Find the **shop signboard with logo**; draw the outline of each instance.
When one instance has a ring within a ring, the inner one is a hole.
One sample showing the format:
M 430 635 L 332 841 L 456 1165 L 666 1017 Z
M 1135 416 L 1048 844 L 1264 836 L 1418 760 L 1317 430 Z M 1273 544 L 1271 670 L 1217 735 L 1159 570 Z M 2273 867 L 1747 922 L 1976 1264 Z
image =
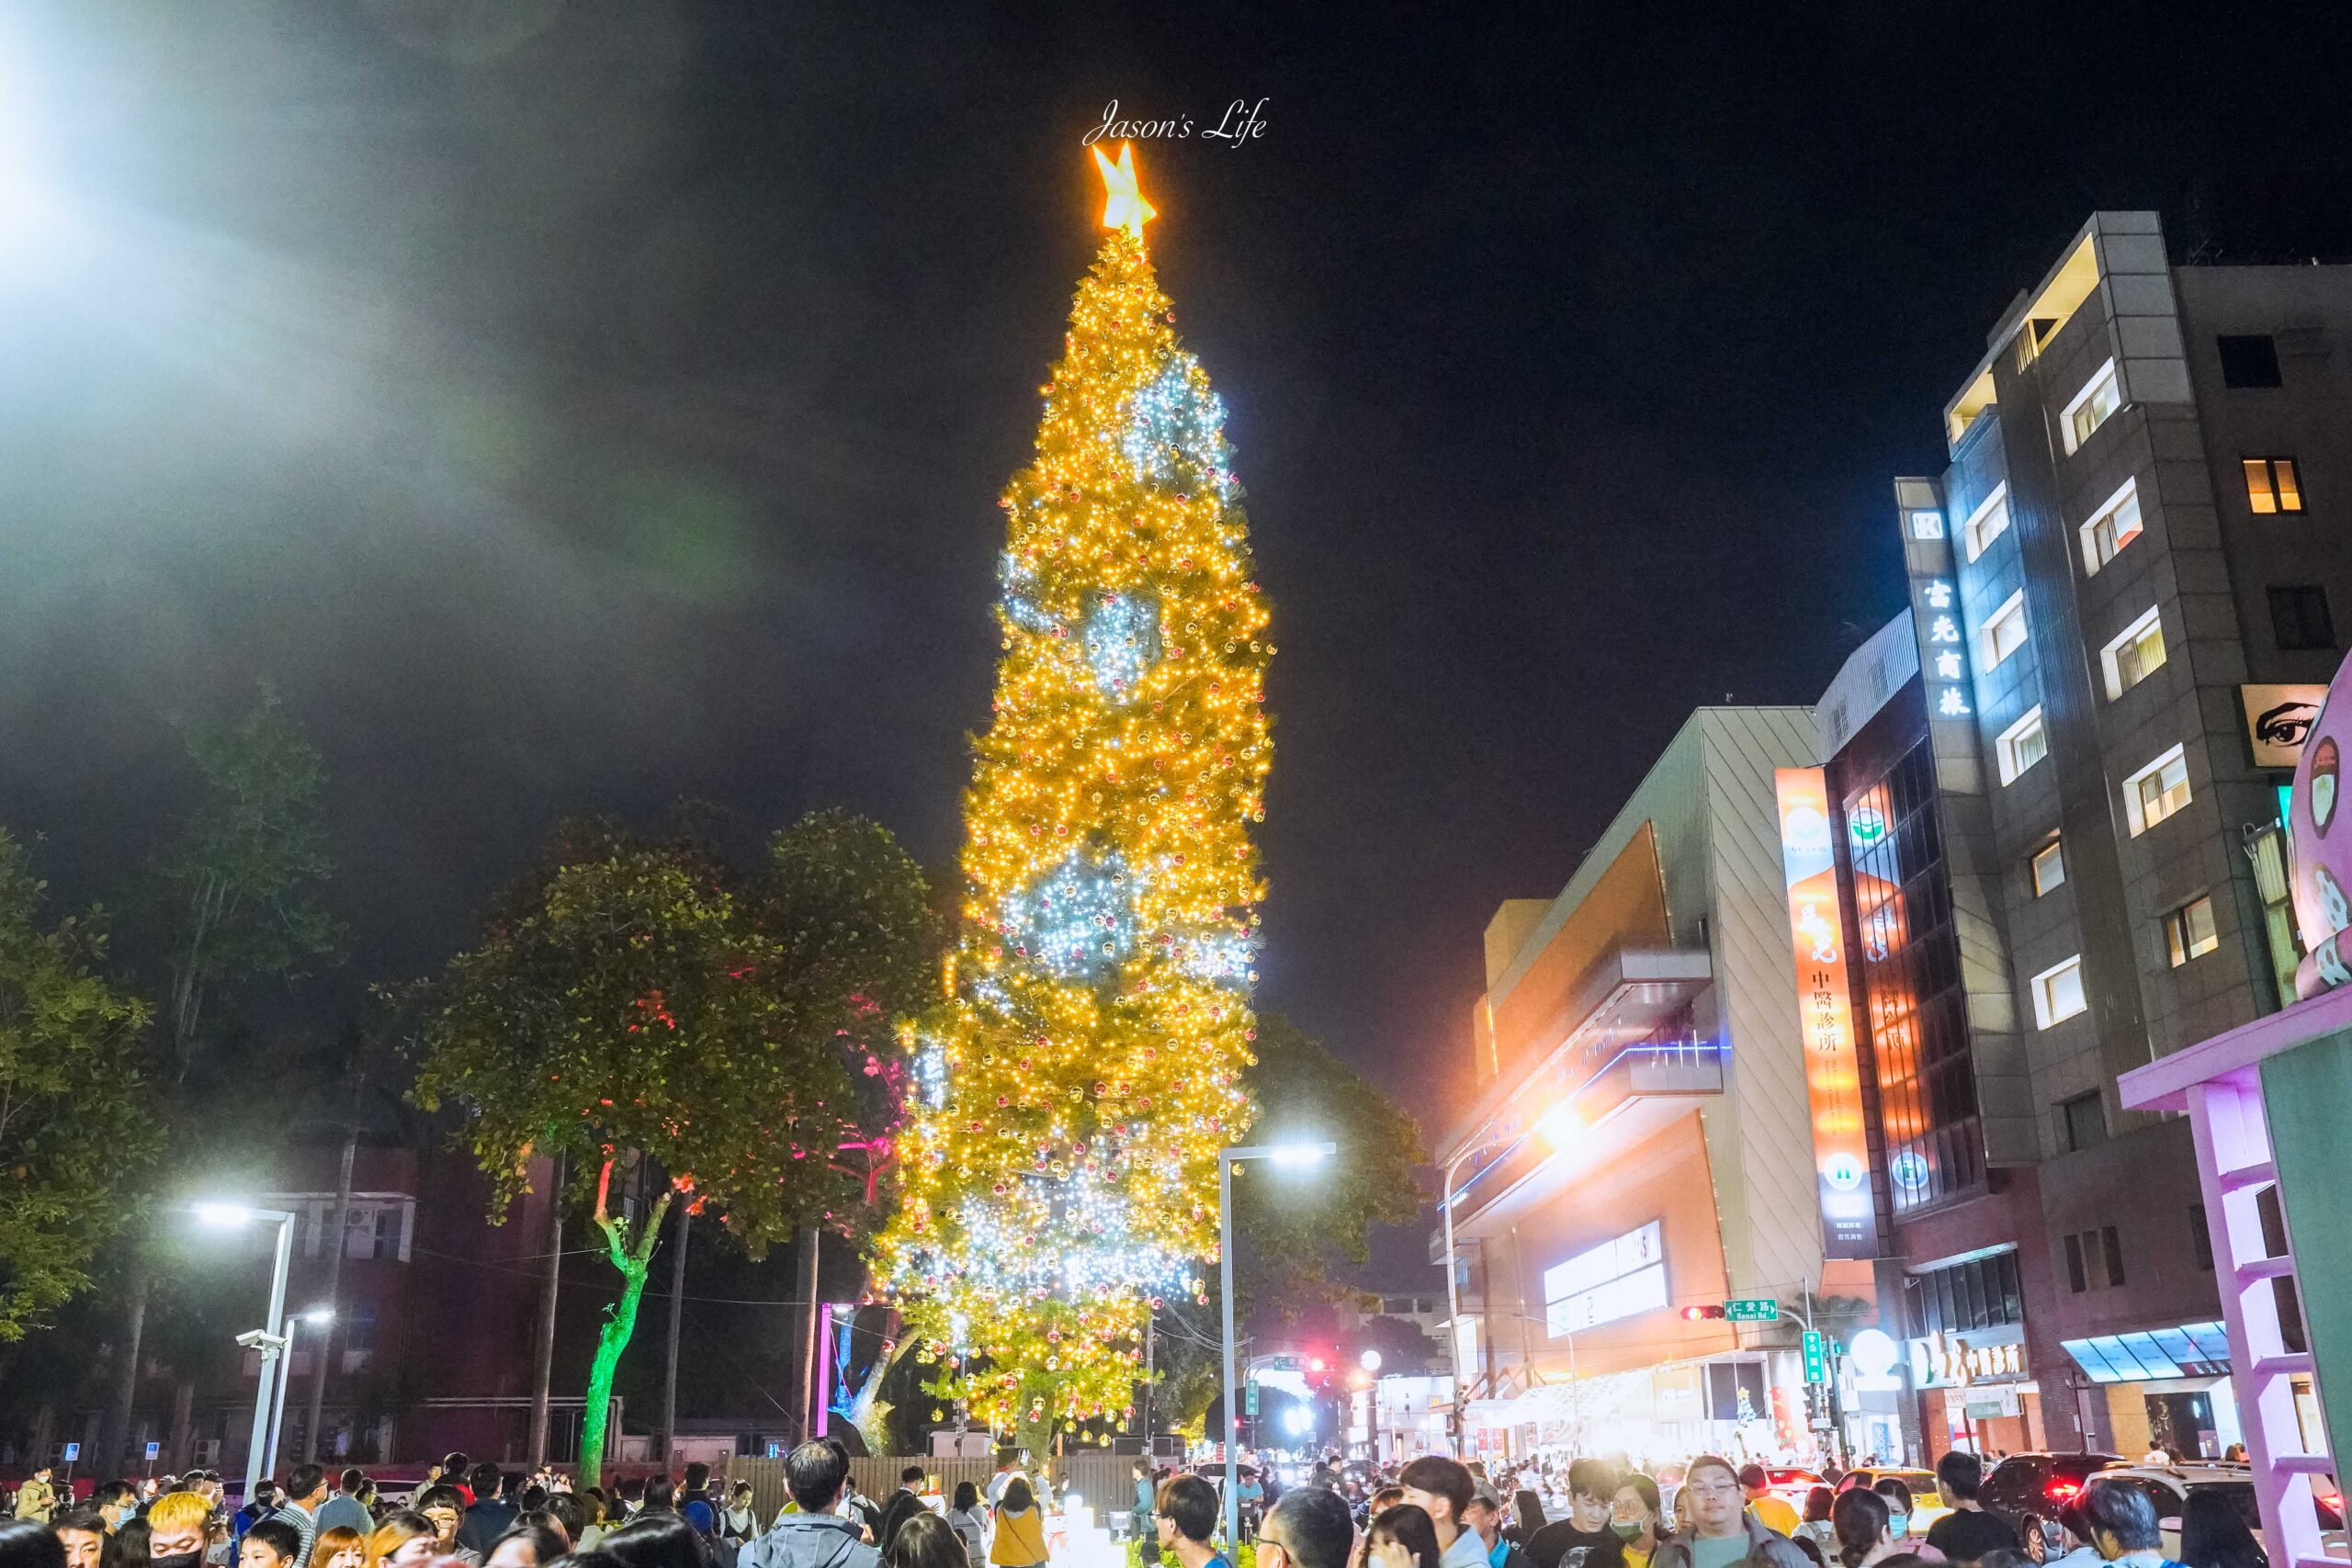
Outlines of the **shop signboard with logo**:
M 1549 1337 L 1560 1337 L 1668 1305 L 1662 1241 L 1662 1220 L 1654 1222 L 1590 1248 L 1546 1270 L 1543 1279 Z
M 2023 1327 L 2016 1324 L 1994 1328 L 1950 1334 L 1937 1333 L 1905 1342 L 1915 1388 L 1968 1388 L 1977 1384 L 2021 1380 L 2028 1376 Z M 2013 1409 L 1997 1414 L 2016 1415 Z
M 1816 1188 L 1826 1256 L 1837 1258 L 1868 1258 L 1878 1252 L 1875 1202 L 1871 1187 L 1841 910 L 1836 886 L 1825 774 L 1821 768 L 1776 769 L 1775 784 L 1794 960 L 1801 1030 L 1816 1171 Z

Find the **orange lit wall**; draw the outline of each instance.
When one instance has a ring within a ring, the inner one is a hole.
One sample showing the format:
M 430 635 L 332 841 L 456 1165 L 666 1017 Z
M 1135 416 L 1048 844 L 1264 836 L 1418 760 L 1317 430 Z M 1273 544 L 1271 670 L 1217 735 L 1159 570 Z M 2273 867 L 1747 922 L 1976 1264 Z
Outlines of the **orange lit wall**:
M 1555 1026 L 1579 979 L 1614 946 L 1656 947 L 1669 945 L 1670 933 L 1653 827 L 1645 821 L 1520 977 L 1490 1008 L 1483 1001 L 1474 1021 L 1480 1082 L 1523 1070 L 1532 1055 L 1557 1044 Z
M 1525 1343 L 1515 1343 L 1496 1328 L 1499 1348 L 1528 1352 L 1546 1379 L 1566 1377 L 1569 1343 L 1547 1337 L 1542 1279 L 1546 1269 L 1654 1220 L 1662 1220 L 1670 1307 L 1589 1328 L 1575 1336 L 1577 1372 L 1582 1378 L 1736 1349 L 1733 1328 L 1721 1320 L 1685 1321 L 1679 1308 L 1726 1300 L 1729 1281 L 1714 1202 L 1714 1190 L 1699 1115 L 1694 1110 L 1631 1148 L 1609 1154 L 1589 1168 L 1567 1175 L 1555 1192 L 1517 1221 L 1517 1285 L 1523 1291 Z

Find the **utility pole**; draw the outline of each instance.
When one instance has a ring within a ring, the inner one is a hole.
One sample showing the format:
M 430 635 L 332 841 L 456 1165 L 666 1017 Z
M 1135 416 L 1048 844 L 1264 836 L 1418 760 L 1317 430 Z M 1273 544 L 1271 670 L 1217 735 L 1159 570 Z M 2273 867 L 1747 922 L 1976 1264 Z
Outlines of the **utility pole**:
M 675 1204 L 676 1221 L 670 1307 L 667 1327 L 661 1450 L 665 1464 L 675 1459 L 677 1376 L 687 1250 L 692 1204 L 682 1201 Z
M 802 1441 L 815 1438 L 819 1423 L 817 1363 L 819 1340 L 820 1238 L 819 1229 L 811 1224 L 804 1233 L 798 1273 L 802 1282 L 803 1330 L 802 1359 L 799 1404 L 802 1418 Z
M 530 1461 L 534 1470 L 548 1463 L 549 1442 L 549 1399 L 552 1357 L 556 1334 L 562 1252 L 564 1189 L 568 1166 L 560 1153 L 554 1157 L 548 1194 L 549 1205 L 534 1375 L 528 1448 Z

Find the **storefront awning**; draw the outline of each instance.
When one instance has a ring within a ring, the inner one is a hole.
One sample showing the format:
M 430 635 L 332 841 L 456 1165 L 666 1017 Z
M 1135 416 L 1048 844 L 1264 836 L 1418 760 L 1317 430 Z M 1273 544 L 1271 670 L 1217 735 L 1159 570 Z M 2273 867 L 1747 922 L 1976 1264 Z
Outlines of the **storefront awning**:
M 2061 1341 L 2062 1346 L 2095 1383 L 2120 1383 L 2227 1375 L 2232 1369 L 2225 1327 L 2222 1322 L 2201 1322 L 2166 1328 Z

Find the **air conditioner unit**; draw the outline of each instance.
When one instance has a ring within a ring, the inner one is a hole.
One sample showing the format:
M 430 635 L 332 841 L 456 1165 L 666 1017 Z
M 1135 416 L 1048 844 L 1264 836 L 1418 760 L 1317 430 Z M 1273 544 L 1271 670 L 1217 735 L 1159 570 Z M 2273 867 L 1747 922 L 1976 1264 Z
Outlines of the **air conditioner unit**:
M 197 1439 L 194 1445 L 194 1462 L 192 1468 L 215 1469 L 220 1465 L 223 1439 L 216 1438 Z

